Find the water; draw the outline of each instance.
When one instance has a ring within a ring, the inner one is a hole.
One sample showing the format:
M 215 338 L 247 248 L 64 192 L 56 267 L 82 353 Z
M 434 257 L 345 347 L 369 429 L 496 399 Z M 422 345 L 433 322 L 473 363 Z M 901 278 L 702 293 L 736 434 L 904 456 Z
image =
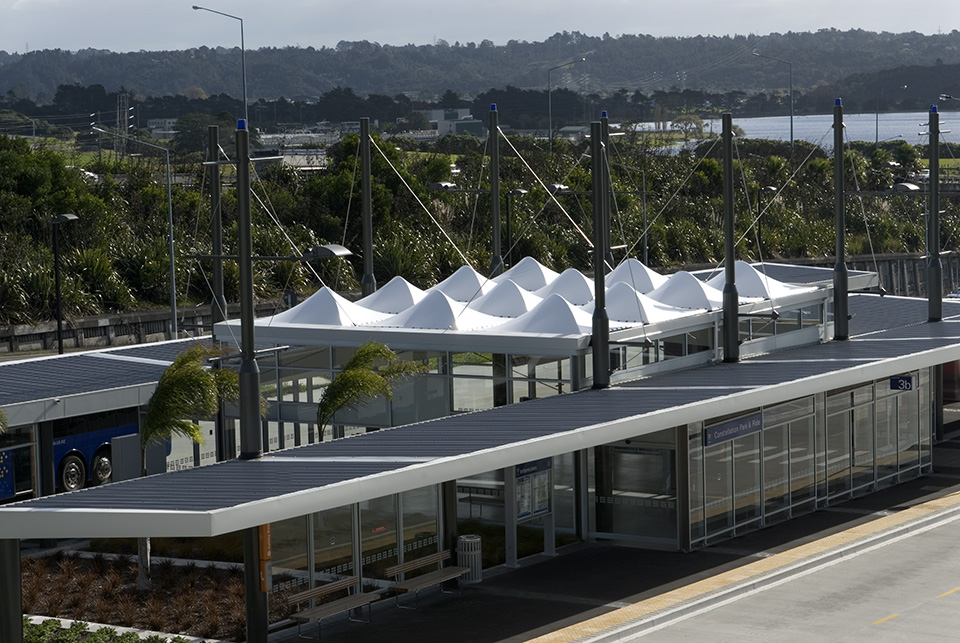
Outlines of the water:
M 844 114 L 845 141 L 864 141 L 873 142 L 899 139 L 913 145 L 927 143 L 926 126 L 929 120 L 929 112 L 909 112 L 905 113 L 862 113 Z M 809 141 L 831 150 L 833 146 L 833 114 L 796 116 L 793 120 L 794 140 Z M 733 123 L 743 129 L 746 137 L 790 141 L 790 116 L 776 116 L 774 117 L 734 118 Z M 941 139 L 948 143 L 956 143 L 960 138 L 960 112 L 941 112 L 940 123 L 942 132 L 953 128 L 953 133 L 942 133 Z M 720 133 L 722 125 L 719 119 L 703 121 L 705 132 Z

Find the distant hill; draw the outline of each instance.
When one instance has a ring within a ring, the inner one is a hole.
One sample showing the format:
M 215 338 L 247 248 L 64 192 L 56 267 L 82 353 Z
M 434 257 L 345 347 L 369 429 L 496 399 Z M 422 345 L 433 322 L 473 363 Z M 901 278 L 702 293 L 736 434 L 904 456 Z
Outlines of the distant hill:
M 841 83 L 850 77 L 912 66 L 951 66 L 960 63 L 960 31 L 938 34 L 822 30 L 817 32 L 738 36 L 669 38 L 635 35 L 593 37 L 575 32 L 561 32 L 542 42 L 511 41 L 501 47 L 486 41 L 479 43 L 390 46 L 367 42 L 341 42 L 334 48 L 267 48 L 246 52 L 248 98 L 312 99 L 337 87 L 348 87 L 360 95 L 379 94 L 431 99 L 449 89 L 466 96 L 501 87 L 545 89 L 548 68 L 585 57 L 584 61 L 552 72 L 551 84 L 585 94 L 609 94 L 621 89 L 649 94 L 657 90 L 690 89 L 712 92 L 785 90 L 788 86 L 788 66 L 753 53 L 791 62 L 795 89 L 804 92 Z M 49 103 L 60 85 L 102 85 L 109 93 L 123 89 L 140 96 L 184 95 L 190 97 L 240 94 L 238 49 L 200 48 L 191 50 L 121 53 L 90 49 L 77 52 L 46 50 L 22 54 L 0 53 L 0 92 L 7 96 Z M 956 75 L 942 80 L 957 83 Z

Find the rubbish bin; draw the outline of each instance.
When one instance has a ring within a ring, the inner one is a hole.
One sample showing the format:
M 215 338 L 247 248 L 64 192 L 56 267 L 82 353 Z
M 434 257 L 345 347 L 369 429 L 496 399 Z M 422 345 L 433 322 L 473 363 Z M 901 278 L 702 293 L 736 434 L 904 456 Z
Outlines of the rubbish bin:
M 462 577 L 462 582 L 467 583 L 479 583 L 482 579 L 482 554 L 481 537 L 478 535 L 469 534 L 459 536 L 457 550 L 458 566 L 470 568 L 470 572 Z

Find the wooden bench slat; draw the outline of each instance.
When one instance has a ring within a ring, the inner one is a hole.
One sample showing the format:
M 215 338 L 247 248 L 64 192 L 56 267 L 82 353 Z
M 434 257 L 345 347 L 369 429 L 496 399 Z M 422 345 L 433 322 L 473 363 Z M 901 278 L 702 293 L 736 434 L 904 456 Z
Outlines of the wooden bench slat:
M 359 584 L 359 579 L 353 575 L 345 578 L 323 584 L 316 587 L 293 594 L 286 598 L 287 604 L 295 607 L 301 603 L 311 600 L 321 598 L 332 593 L 343 590 L 347 590 Z
M 391 586 L 391 590 L 397 593 L 405 593 L 418 590 L 433 585 L 458 578 L 470 572 L 469 568 L 465 567 L 449 566 L 439 570 L 415 577 L 411 579 L 396 583 Z
M 385 570 L 386 577 L 392 577 L 430 565 L 439 563 L 449 559 L 451 554 L 449 550 L 446 550 L 425 556 L 393 566 L 389 567 Z
M 355 594 L 321 605 L 292 614 L 289 618 L 293 621 L 299 624 L 303 624 L 319 620 L 323 618 L 364 606 L 378 599 L 380 595 L 367 593 Z

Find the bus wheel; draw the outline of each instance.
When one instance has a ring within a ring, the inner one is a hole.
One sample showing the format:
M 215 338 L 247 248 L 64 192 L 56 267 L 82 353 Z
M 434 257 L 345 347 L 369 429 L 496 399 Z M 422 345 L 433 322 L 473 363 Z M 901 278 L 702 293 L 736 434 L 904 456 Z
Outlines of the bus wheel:
M 61 468 L 60 480 L 62 488 L 66 491 L 71 491 L 78 490 L 83 488 L 86 480 L 86 473 L 83 460 L 73 454 L 64 458 Z
M 109 452 L 105 451 L 101 451 L 95 455 L 92 464 L 92 477 L 94 485 L 101 485 L 110 482 L 112 478 L 112 464 Z

